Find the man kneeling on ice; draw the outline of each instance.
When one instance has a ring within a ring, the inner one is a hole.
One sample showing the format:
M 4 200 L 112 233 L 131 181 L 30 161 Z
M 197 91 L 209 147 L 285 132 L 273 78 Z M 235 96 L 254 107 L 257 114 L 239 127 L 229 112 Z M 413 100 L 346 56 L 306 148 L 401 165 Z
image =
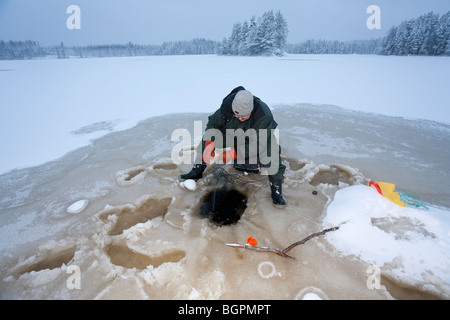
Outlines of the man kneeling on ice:
M 178 177 L 183 180 L 192 179 L 196 180 L 202 178 L 203 173 L 210 161 L 211 155 L 215 154 L 213 147 L 222 148 L 231 148 L 232 155 L 227 151 L 224 161 L 233 160 L 235 169 L 247 172 L 264 174 L 268 175 L 273 203 L 277 207 L 284 207 L 286 203 L 282 195 L 282 182 L 283 174 L 286 168 L 282 163 L 280 154 L 281 149 L 275 136 L 277 125 L 269 108 L 265 103 L 241 86 L 232 90 L 223 100 L 221 106 L 215 113 L 208 117 L 208 121 L 202 142 L 197 153 L 198 156 L 191 171 Z

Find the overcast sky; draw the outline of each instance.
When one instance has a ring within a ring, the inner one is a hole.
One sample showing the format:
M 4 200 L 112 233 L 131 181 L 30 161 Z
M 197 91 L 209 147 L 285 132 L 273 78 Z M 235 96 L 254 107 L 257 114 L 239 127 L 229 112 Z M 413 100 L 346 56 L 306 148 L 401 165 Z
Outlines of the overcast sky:
M 343 40 L 367 39 L 382 37 L 392 25 L 396 25 L 406 19 L 414 18 L 431 11 L 442 14 L 450 10 L 450 0 L 223 0 L 219 1 L 215 0 L 0 0 L 0 40 L 32 40 L 39 41 L 41 45 L 55 45 L 62 41 L 67 45 L 81 45 L 123 43 L 131 42 L 141 44 L 160 44 L 165 41 L 188 40 L 195 38 L 203 38 L 220 41 L 229 36 L 234 23 L 248 21 L 253 15 L 258 16 L 269 10 L 280 10 L 288 23 L 289 30 L 288 43 L 295 43 L 310 39 Z M 81 30 L 69 30 L 65 24 L 70 15 L 65 12 L 70 5 L 77 5 L 81 10 Z M 378 5 L 381 10 L 381 30 L 369 30 L 365 24 L 370 15 L 366 11 L 370 5 Z

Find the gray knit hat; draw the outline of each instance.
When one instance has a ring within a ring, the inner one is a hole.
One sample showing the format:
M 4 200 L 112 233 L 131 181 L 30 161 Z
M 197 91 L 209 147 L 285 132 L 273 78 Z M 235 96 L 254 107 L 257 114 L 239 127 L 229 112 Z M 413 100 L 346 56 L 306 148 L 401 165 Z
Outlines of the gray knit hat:
M 253 100 L 253 96 L 250 91 L 244 90 L 240 90 L 236 95 L 232 103 L 232 109 L 234 113 L 240 116 L 246 116 L 250 114 L 253 110 L 254 106 Z

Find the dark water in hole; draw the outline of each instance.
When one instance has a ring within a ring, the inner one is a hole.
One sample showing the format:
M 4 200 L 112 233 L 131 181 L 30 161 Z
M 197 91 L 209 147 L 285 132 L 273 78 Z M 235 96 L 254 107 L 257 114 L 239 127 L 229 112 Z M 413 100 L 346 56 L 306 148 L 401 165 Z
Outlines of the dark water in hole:
M 208 218 L 211 222 L 219 226 L 232 224 L 237 222 L 246 209 L 247 197 L 239 191 L 232 189 L 220 188 L 222 189 L 216 189 L 210 192 L 203 197 L 202 204 L 200 208 L 200 214 L 204 217 Z

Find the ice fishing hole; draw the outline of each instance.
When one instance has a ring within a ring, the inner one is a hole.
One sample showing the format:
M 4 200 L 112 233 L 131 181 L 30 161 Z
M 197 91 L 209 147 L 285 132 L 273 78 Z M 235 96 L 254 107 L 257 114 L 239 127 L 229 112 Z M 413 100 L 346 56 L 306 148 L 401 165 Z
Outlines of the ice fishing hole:
M 213 223 L 220 226 L 224 225 L 228 225 L 238 222 L 247 207 L 247 196 L 235 189 L 219 188 L 221 189 L 215 189 L 204 196 L 201 202 L 200 212 L 201 216 L 208 218 Z

